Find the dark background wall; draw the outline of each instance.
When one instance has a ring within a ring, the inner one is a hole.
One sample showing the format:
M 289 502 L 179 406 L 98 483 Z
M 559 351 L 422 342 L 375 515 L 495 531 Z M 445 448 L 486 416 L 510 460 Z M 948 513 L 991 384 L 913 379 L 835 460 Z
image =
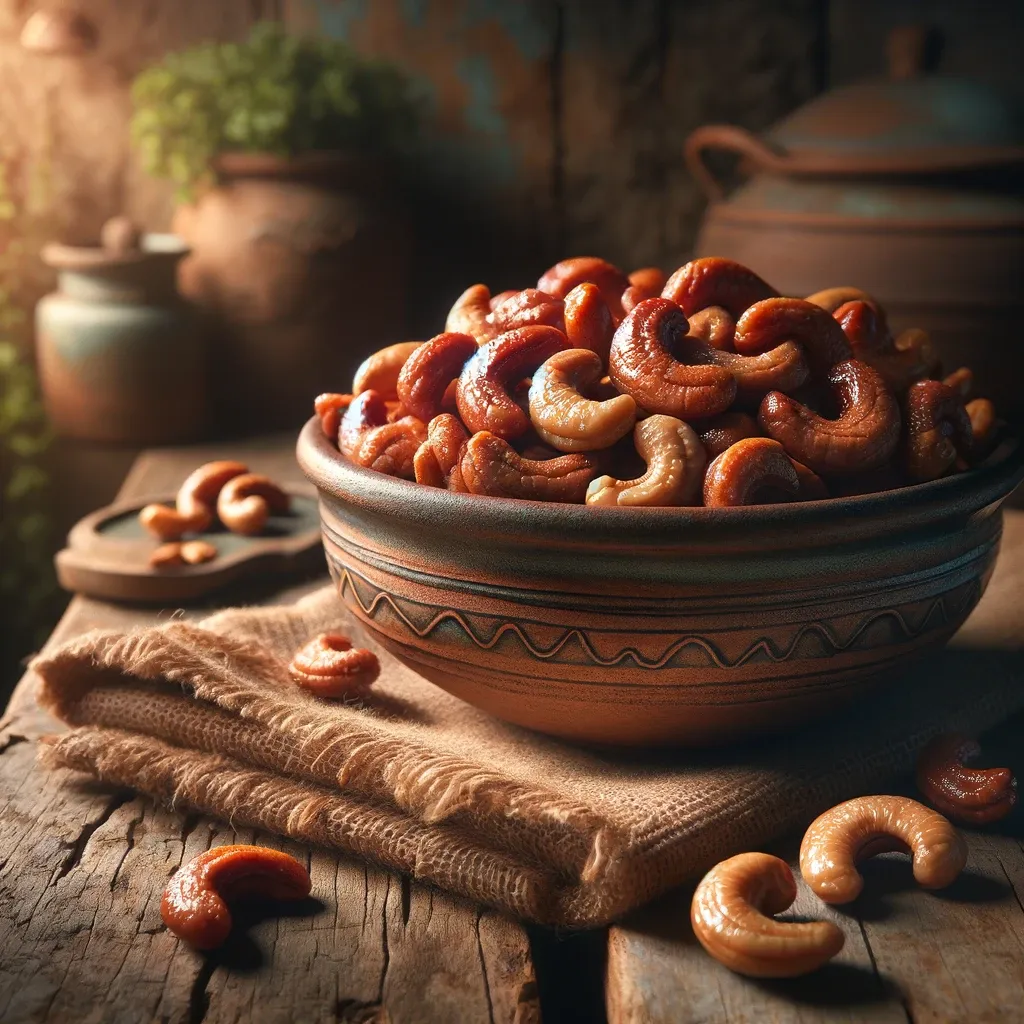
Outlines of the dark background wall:
M 1024 98 L 1018 49 L 1024 26 L 1024 5 L 1010 0 L 919 2 L 894 0 L 307 0 L 79 0 L 101 31 L 98 53 L 78 61 L 40 59 L 19 51 L 16 35 L 32 0 L 0 0 L 0 140 L 28 177 L 44 162 L 51 180 L 46 212 L 54 233 L 80 241 L 95 235 L 103 219 L 122 208 L 153 229 L 168 224 L 172 207 L 171 191 L 138 171 L 127 141 L 130 77 L 166 50 L 207 38 L 240 38 L 259 18 L 276 18 L 295 28 L 345 38 L 361 51 L 395 59 L 415 77 L 432 113 L 416 160 L 405 176 L 404 193 L 419 232 L 418 270 L 413 279 L 414 331 L 431 330 L 456 291 L 477 279 L 501 288 L 529 281 L 546 264 L 565 254 L 594 253 L 631 267 L 655 262 L 670 267 L 686 258 L 704 202 L 682 163 L 682 142 L 692 128 L 709 121 L 731 121 L 760 130 L 828 86 L 884 70 L 884 35 L 894 25 L 923 21 L 941 30 L 943 68 L 992 81 Z

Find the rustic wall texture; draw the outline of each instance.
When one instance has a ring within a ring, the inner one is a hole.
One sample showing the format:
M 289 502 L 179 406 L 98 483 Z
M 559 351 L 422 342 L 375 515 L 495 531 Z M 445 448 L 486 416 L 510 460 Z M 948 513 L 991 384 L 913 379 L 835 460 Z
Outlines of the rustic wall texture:
M 173 206 L 169 188 L 142 175 L 130 155 L 127 133 L 130 78 L 162 53 L 206 38 L 237 39 L 260 18 L 278 18 L 296 29 L 347 39 L 359 50 L 397 60 L 414 76 L 432 115 L 414 161 L 404 172 L 402 193 L 418 230 L 420 268 L 413 285 L 414 331 L 430 329 L 461 286 L 480 279 L 499 289 L 525 283 L 563 254 L 598 253 L 629 267 L 653 262 L 671 267 L 686 257 L 704 201 L 682 164 L 682 141 L 692 128 L 707 121 L 733 121 L 760 130 L 828 85 L 882 69 L 883 34 L 894 24 L 925 20 L 947 31 L 944 65 L 1000 81 L 1021 82 L 1013 47 L 1001 25 L 1022 23 L 1018 6 L 1008 0 L 980 0 L 966 17 L 960 4 L 833 0 L 400 0 L 76 0 L 100 29 L 100 49 L 82 60 L 36 57 L 19 50 L 19 27 L 37 4 L 31 0 L 0 0 L 0 150 L 17 161 L 19 193 L 45 194 L 38 208 L 50 211 L 53 232 L 69 240 L 89 240 L 107 216 L 123 209 L 153 229 L 167 226 Z

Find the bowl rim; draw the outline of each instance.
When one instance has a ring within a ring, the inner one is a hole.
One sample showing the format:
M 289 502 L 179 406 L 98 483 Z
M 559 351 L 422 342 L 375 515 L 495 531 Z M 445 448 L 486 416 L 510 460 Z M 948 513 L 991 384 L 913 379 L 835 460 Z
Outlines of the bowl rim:
M 561 503 L 502 497 L 486 497 L 449 491 L 382 474 L 351 462 L 329 441 L 314 414 L 299 433 L 296 454 L 301 468 L 318 489 L 357 505 L 387 509 L 388 514 L 405 519 L 459 522 L 471 511 L 474 531 L 486 526 L 502 531 L 517 530 L 529 533 L 586 529 L 588 525 L 602 533 L 635 533 L 651 528 L 660 534 L 673 529 L 695 528 L 703 532 L 717 528 L 834 526 L 846 520 L 878 520 L 881 516 L 913 517 L 923 526 L 956 510 L 971 513 L 1005 498 L 1024 477 L 1024 446 L 1016 434 L 1009 434 L 981 464 L 964 472 L 923 483 L 862 495 L 799 502 L 733 507 L 624 507 Z

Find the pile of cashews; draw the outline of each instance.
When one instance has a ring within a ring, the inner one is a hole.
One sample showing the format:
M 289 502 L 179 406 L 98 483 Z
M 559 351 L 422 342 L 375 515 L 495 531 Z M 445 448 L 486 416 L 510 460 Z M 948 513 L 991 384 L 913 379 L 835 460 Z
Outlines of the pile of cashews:
M 785 922 L 772 917 L 790 908 L 798 893 L 792 871 L 783 859 L 764 853 L 749 851 L 720 862 L 703 877 L 693 894 L 690 917 L 695 936 L 708 953 L 733 971 L 753 977 L 795 977 L 813 971 L 838 954 L 844 945 L 844 932 L 832 921 Z M 923 889 L 942 889 L 954 882 L 967 862 L 967 846 L 945 815 L 905 796 L 873 795 L 846 801 L 818 816 L 804 833 L 799 856 L 800 873 L 810 890 L 826 904 L 846 904 L 857 898 L 865 885 L 856 863 L 878 853 L 908 850 L 912 855 L 913 877 Z M 975 740 L 951 733 L 935 737 L 921 752 L 917 766 L 917 784 L 928 800 L 951 817 L 970 823 L 989 823 L 1008 816 L 1016 803 L 1017 783 L 1009 768 L 978 769 L 965 765 L 981 751 Z
M 757 274 L 730 259 L 710 257 L 693 260 L 669 275 L 652 266 L 628 274 L 597 256 L 560 261 L 540 276 L 536 287 L 492 295 L 485 284 L 472 285 L 454 302 L 443 332 L 425 342 L 404 342 L 386 347 L 363 361 L 348 393 L 326 392 L 313 403 L 324 431 L 350 461 L 382 473 L 453 491 L 504 497 L 617 506 L 733 506 L 822 499 L 891 489 L 967 469 L 991 452 L 1001 425 L 989 399 L 969 400 L 973 377 L 965 367 L 944 378 L 926 333 L 913 328 L 893 337 L 879 301 L 855 287 L 832 288 L 804 298 L 783 297 Z
M 208 541 L 199 539 L 183 541 L 184 535 L 204 533 L 218 521 L 228 530 L 246 536 L 256 536 L 264 530 L 270 516 L 286 513 L 290 506 L 290 496 L 268 477 L 250 472 L 245 464 L 227 459 L 205 463 L 189 474 L 177 492 L 174 506 L 150 503 L 140 510 L 139 520 L 146 531 L 162 542 L 150 555 L 149 565 L 159 569 L 186 564 L 199 564 L 216 558 L 217 548 Z

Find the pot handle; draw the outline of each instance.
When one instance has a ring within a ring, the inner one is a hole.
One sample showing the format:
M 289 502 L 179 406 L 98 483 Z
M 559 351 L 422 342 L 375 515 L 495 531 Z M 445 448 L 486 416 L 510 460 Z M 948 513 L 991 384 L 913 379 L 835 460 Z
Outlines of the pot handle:
M 712 124 L 697 128 L 688 137 L 684 145 L 684 157 L 690 171 L 710 201 L 719 201 L 725 197 L 725 189 L 704 161 L 704 151 L 713 149 L 723 150 L 748 158 L 760 169 L 785 170 L 789 167 L 786 152 L 771 147 L 749 131 L 739 126 L 724 124 Z

